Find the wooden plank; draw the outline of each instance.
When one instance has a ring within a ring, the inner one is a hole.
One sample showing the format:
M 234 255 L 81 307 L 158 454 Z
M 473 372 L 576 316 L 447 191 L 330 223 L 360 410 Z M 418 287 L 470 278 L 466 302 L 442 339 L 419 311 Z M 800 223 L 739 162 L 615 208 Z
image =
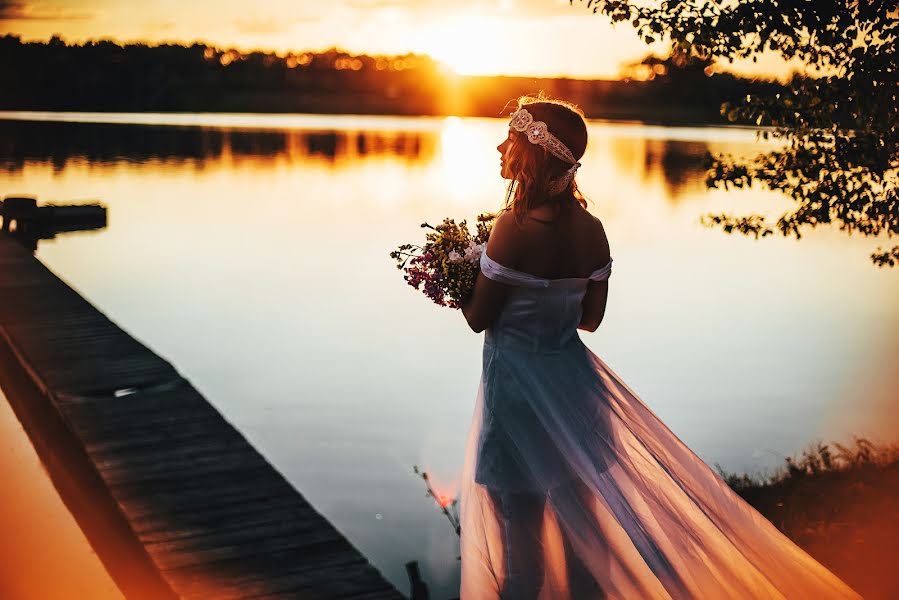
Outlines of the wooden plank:
M 265 467 L 255 467 L 244 471 L 232 471 L 221 473 L 188 473 L 149 483 L 141 482 L 125 482 L 109 487 L 120 501 L 143 499 L 153 502 L 162 507 L 168 498 L 183 498 L 192 499 L 193 494 L 223 497 L 249 489 L 260 488 L 271 485 L 291 486 L 280 474 Z
M 216 590 L 210 593 L 209 598 L 218 600 L 251 598 L 262 599 L 293 597 L 339 598 L 343 600 L 348 598 L 372 600 L 395 597 L 390 595 L 391 588 L 371 589 L 360 594 L 356 581 L 370 579 L 372 566 L 356 563 L 336 564 L 332 558 L 331 563 L 317 569 L 310 569 L 298 562 L 295 569 L 282 570 L 276 575 L 263 580 L 242 581 L 231 579 L 221 583 Z M 322 586 L 322 581 L 328 582 Z
M 167 496 L 155 496 L 151 502 L 146 497 L 117 498 L 117 501 L 134 525 L 136 531 L 142 531 L 141 522 L 167 522 L 174 527 L 199 522 L 211 521 L 215 518 L 236 518 L 244 514 L 252 513 L 262 508 L 271 510 L 280 497 L 289 497 L 283 482 L 269 480 L 254 487 L 246 486 L 233 489 L 224 494 L 205 493 L 198 491 L 186 493 L 182 496 L 174 494 Z M 291 505 L 300 506 L 298 502 L 294 499 Z
M 17 334 L 36 341 L 30 343 L 25 341 L 21 349 L 35 360 L 62 360 L 72 358 L 86 353 L 90 355 L 104 355 L 108 354 L 123 355 L 133 358 L 140 358 L 154 363 L 156 368 L 167 368 L 159 363 L 143 348 L 134 344 L 130 341 L 112 333 L 100 332 L 69 332 L 57 330 L 52 337 L 39 334 Z
M 221 524 L 228 524 L 253 518 L 261 512 L 275 512 L 291 508 L 297 509 L 297 503 L 288 496 L 281 492 L 261 498 L 253 499 L 251 504 L 238 501 L 200 508 L 195 505 L 175 507 L 169 507 L 163 510 L 157 510 L 151 505 L 135 505 L 127 511 L 134 531 L 140 536 L 169 532 L 174 537 L 194 528 L 211 527 Z M 143 514 L 139 513 L 143 508 Z
M 124 482 L 130 483 L 160 481 L 183 474 L 198 473 L 216 473 L 236 471 L 257 466 L 263 468 L 267 463 L 263 457 L 255 453 L 249 453 L 242 449 L 223 452 L 215 456 L 190 457 L 168 461 L 164 464 L 152 464 L 99 469 L 101 475 L 109 486 Z
M 284 522 L 293 519 L 305 519 L 313 517 L 317 514 L 311 506 L 300 508 L 293 503 L 283 508 L 280 508 L 241 512 L 239 519 L 218 519 L 185 525 L 178 529 L 169 526 L 162 530 L 138 532 L 141 541 L 146 544 L 152 543 L 171 542 L 202 536 L 214 532 L 225 533 L 246 527 L 251 527 Z M 172 521 L 167 520 L 167 526 Z
M 153 428 L 143 427 L 137 428 L 132 436 L 125 436 L 110 434 L 106 440 L 93 437 L 91 442 L 85 444 L 88 453 L 101 459 L 106 456 L 121 452 L 127 453 L 134 452 L 149 451 L 161 447 L 174 447 L 186 443 L 201 443 L 211 439 L 222 439 L 226 433 L 221 422 L 213 417 L 209 417 L 204 420 L 193 420 L 165 428 Z
M 373 569 L 369 564 L 355 560 L 351 561 L 337 557 L 342 555 L 338 547 L 331 552 L 325 552 L 309 557 L 304 557 L 288 551 L 241 559 L 222 564 L 227 575 L 214 581 L 214 589 L 207 589 L 204 597 L 216 599 L 255 598 L 259 597 L 296 598 L 318 597 L 325 598 L 366 598 L 368 593 L 373 598 L 396 598 L 394 588 L 369 586 L 361 589 L 353 585 L 352 580 L 357 577 L 368 577 Z M 192 572 L 194 578 L 180 582 L 180 589 L 198 593 L 204 585 L 209 587 L 209 580 L 204 578 L 205 570 L 203 565 L 171 571 L 181 577 L 184 573 Z
M 87 448 L 94 444 L 102 444 L 117 441 L 126 444 L 128 439 L 139 436 L 151 431 L 155 431 L 159 428 L 171 428 L 174 432 L 178 428 L 208 422 L 208 426 L 220 426 L 221 422 L 216 416 L 205 411 L 191 408 L 177 414 L 157 415 L 149 415 L 145 423 L 132 421 L 122 418 L 109 422 L 104 421 L 103 426 L 83 435 L 83 442 Z M 89 419 L 82 417 L 71 421 L 77 424 Z
M 286 521 L 265 523 L 235 527 L 225 531 L 212 531 L 202 535 L 185 537 L 169 541 L 144 543 L 151 552 L 179 559 L 179 566 L 219 561 L 226 551 L 228 556 L 251 556 L 257 554 L 258 540 L 262 535 L 266 540 L 284 539 L 284 547 L 299 548 L 315 546 L 314 552 L 319 554 L 321 544 L 327 541 L 340 539 L 338 532 L 330 531 L 327 538 L 316 537 L 323 531 L 318 525 L 318 514 L 302 519 L 293 519 Z M 207 556 L 214 556 L 214 560 L 206 561 Z
M 317 575 L 331 564 L 345 575 L 365 561 L 350 560 L 345 540 L 335 539 L 304 547 L 271 547 L 264 553 L 253 555 L 238 555 L 213 563 L 193 564 L 164 571 L 175 588 L 183 592 L 199 595 L 202 588 L 209 589 L 210 573 L 215 574 L 214 590 L 221 592 L 231 590 L 247 593 L 246 587 L 260 581 L 268 582 L 276 577 L 298 573 L 310 580 L 319 582 L 320 591 L 325 592 L 327 586 L 339 582 L 332 582 L 327 574 L 323 576 Z M 250 591 L 250 595 L 259 593 L 259 589 Z
M 109 431 L 127 431 L 127 435 L 133 435 L 139 430 L 147 431 L 168 428 L 177 423 L 192 422 L 199 422 L 204 420 L 223 421 L 221 415 L 208 404 L 200 404 L 188 398 L 173 399 L 169 408 L 159 408 L 147 407 L 127 400 L 110 398 L 107 410 L 81 410 L 68 406 L 63 409 L 73 423 L 78 423 L 86 429 L 90 428 L 90 439 L 100 439 Z M 128 437 L 124 433 L 118 437 Z
M 108 356 L 104 359 L 94 357 L 69 359 L 65 366 L 51 366 L 40 363 L 32 363 L 32 368 L 39 371 L 44 382 L 51 388 L 63 390 L 71 394 L 89 394 L 96 390 L 121 389 L 132 387 L 144 387 L 167 377 L 172 372 L 163 366 L 150 363 L 144 359 L 131 359 L 127 357 Z
M 145 545 L 163 570 L 176 569 L 182 567 L 263 554 L 269 551 L 289 549 L 308 549 L 310 553 L 317 551 L 324 543 L 341 541 L 342 537 L 334 528 L 321 528 L 319 519 L 312 519 L 305 521 L 297 521 L 284 524 L 280 530 L 275 528 L 246 528 L 231 534 L 215 534 L 202 540 L 206 543 L 191 543 L 191 539 L 185 541 L 165 542 Z
M 140 391 L 117 397 L 109 394 L 76 396 L 66 397 L 61 403 L 67 414 L 74 417 L 83 416 L 94 419 L 106 416 L 113 417 L 121 415 L 135 414 L 139 411 L 148 413 L 174 411 L 189 407 L 205 407 L 210 413 L 219 414 L 193 387 L 179 376 L 170 379 L 156 382 L 153 389 Z
M 209 436 L 202 440 L 190 439 L 178 444 L 147 446 L 139 448 L 120 448 L 112 452 L 100 453 L 89 453 L 95 465 L 104 473 L 112 473 L 124 468 L 130 472 L 146 472 L 159 470 L 159 467 L 168 472 L 177 470 L 181 465 L 188 464 L 192 466 L 198 461 L 212 461 L 216 458 L 246 456 L 248 450 L 252 450 L 252 446 L 241 436 L 223 436 Z
M 260 511 L 272 511 L 290 508 L 306 510 L 308 505 L 302 500 L 292 499 L 289 503 L 280 501 L 291 497 L 285 488 L 286 482 L 269 479 L 254 486 L 234 487 L 221 494 L 208 493 L 198 489 L 189 491 L 183 495 L 171 494 L 146 497 L 117 498 L 118 503 L 128 515 L 135 531 L 140 534 L 161 531 L 165 527 L 170 527 L 173 531 L 205 526 L 246 517 L 251 518 Z

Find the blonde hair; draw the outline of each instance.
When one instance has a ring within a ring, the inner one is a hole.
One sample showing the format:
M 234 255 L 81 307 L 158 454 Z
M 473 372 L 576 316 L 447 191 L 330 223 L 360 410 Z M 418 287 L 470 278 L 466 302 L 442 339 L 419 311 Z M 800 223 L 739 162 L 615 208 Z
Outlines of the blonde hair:
M 553 197 L 547 197 L 545 192 L 549 181 L 562 175 L 570 166 L 552 154 L 542 146 L 530 143 L 524 133 L 513 130 L 513 140 L 507 164 L 512 176 L 501 211 L 512 210 L 516 221 L 520 224 L 529 211 L 545 204 L 555 204 L 561 211 L 563 194 L 569 190 L 577 202 L 587 209 L 587 200 L 579 190 L 575 181 L 563 192 Z M 526 107 L 535 120 L 545 122 L 549 130 L 569 148 L 576 160 L 580 160 L 586 150 L 587 132 L 583 111 L 573 103 L 549 97 L 540 91 L 537 95 L 524 95 L 517 99 L 517 108 Z

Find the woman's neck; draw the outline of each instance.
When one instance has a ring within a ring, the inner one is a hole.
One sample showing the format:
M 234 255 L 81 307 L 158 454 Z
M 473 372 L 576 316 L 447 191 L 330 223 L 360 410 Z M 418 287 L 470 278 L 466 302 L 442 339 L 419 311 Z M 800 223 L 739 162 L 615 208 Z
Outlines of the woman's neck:
M 553 210 L 553 214 L 560 214 L 567 209 L 572 207 L 578 202 L 570 191 L 567 191 L 562 194 L 545 199 L 537 208 L 545 206 L 549 207 Z

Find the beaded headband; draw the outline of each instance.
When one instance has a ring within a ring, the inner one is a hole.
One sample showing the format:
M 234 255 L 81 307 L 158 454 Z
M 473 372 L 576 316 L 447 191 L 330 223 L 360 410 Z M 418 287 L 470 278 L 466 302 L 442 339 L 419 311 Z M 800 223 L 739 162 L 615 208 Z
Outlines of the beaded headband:
M 559 194 L 569 186 L 577 170 L 581 165 L 574 157 L 572 153 L 566 145 L 549 131 L 547 125 L 541 121 L 535 121 L 530 113 L 523 107 L 512 113 L 509 126 L 516 131 L 526 133 L 529 142 L 543 147 L 559 159 L 572 165 L 564 174 L 557 179 L 549 182 L 547 193 L 551 196 Z

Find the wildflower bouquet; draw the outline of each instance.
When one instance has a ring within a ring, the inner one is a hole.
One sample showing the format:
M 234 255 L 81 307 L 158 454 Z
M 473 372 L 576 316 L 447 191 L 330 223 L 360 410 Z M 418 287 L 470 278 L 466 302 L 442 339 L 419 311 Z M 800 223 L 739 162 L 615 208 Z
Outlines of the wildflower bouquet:
M 452 219 L 446 219 L 436 227 L 424 222 L 421 227 L 431 229 L 426 235 L 426 243 L 422 246 L 403 244 L 389 255 L 397 261 L 397 268 L 405 271 L 404 277 L 408 284 L 421 291 L 438 305 L 459 309 L 462 302 L 472 291 L 479 269 L 480 256 L 485 248 L 496 214 L 483 213 L 477 216 L 476 232 L 472 235 L 464 219 L 458 224 Z

